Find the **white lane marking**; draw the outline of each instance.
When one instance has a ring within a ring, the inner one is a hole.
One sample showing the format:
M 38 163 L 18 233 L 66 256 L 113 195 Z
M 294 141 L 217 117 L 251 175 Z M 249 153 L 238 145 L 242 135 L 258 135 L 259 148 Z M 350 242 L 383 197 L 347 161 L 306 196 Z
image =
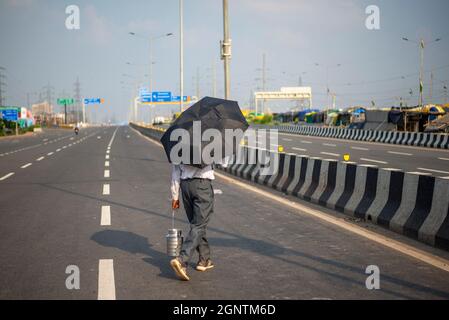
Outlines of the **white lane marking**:
M 31 163 L 27 163 L 29 164 L 26 164 L 20 167 L 23 169 L 27 168 L 33 164 Z
M 101 211 L 101 226 L 110 226 L 111 224 L 110 206 L 102 206 Z
M 67 145 L 70 147 L 73 145 L 71 144 Z
M 432 169 L 422 168 L 416 168 L 419 170 L 432 172 L 436 173 L 449 174 L 449 172 L 448 171 L 444 171 Z
M 441 176 L 442 177 L 438 177 L 445 180 L 449 180 L 449 176 L 445 177 Z
M 43 156 L 37 159 L 36 160 L 36 161 L 40 161 L 44 159 L 46 157 Z
M 109 161 L 105 161 L 105 167 L 109 167 L 110 166 L 110 162 Z
M 281 140 L 289 142 L 294 141 L 291 139 L 284 138 Z
M 113 261 L 112 259 L 99 259 L 99 267 L 98 290 L 98 300 L 116 300 L 115 285 L 114 272 Z
M 408 153 L 398 152 L 392 151 L 388 151 L 389 154 L 402 155 L 407 156 L 411 156 L 414 154 Z
M 131 137 L 129 135 L 125 136 L 129 139 Z
M 335 144 L 323 143 L 323 146 L 336 147 L 336 145 Z
M 369 151 L 369 149 L 368 148 L 360 147 L 350 147 L 351 149 L 356 150 Z
M 219 189 L 214 189 L 214 194 L 218 194 L 219 195 L 223 194 L 223 191 Z
M 44 142 L 48 141 L 47 137 L 46 139 L 43 139 L 43 143 Z
M 320 154 L 332 156 L 336 157 L 340 157 L 340 154 L 332 153 L 324 152 L 320 152 Z
M 97 139 L 101 139 L 101 137 L 99 136 L 97 136 Z
M 50 156 L 54 154 L 54 153 L 55 152 L 51 152 L 46 155 Z
M 107 150 L 106 153 L 109 154 L 110 152 L 110 150 Z
M 409 245 L 368 230 L 364 228 L 346 221 L 342 218 L 335 217 L 318 210 L 308 207 L 297 202 L 289 201 L 284 198 L 272 193 L 258 188 L 220 173 L 216 172 L 216 176 L 229 183 L 229 184 L 238 186 L 249 191 L 251 191 L 261 196 L 265 199 L 271 199 L 279 203 L 294 209 L 298 211 L 298 215 L 303 213 L 339 227 L 345 230 L 391 249 L 409 256 L 440 269 L 449 272 L 449 260 L 437 256 L 426 252 Z
M 437 159 L 445 161 L 449 161 L 449 158 L 440 157 Z
M 56 152 L 60 152 L 61 150 L 62 149 L 57 149 Z
M 108 148 L 109 150 L 115 138 L 116 133 L 118 129 L 118 127 L 117 127 L 112 136 L 110 141 L 108 145 Z
M 71 136 L 70 140 L 74 140 L 73 136 L 72 138 Z
M 107 154 L 105 157 L 105 159 L 109 160 L 110 156 Z
M 371 159 L 365 158 L 360 158 L 361 161 L 373 162 L 375 163 L 384 164 L 388 164 L 388 162 Z
M 110 185 L 108 184 L 104 184 L 103 187 L 103 195 L 110 195 Z
M 12 172 L 0 178 L 0 181 L 6 180 L 8 178 L 15 174 L 16 173 Z
M 312 144 L 312 142 L 303 140 L 302 140 L 299 142 L 306 144 Z
M 291 149 L 298 151 L 306 152 L 307 150 L 308 149 L 296 148 L 298 147 L 294 147 Z
M 110 176 L 110 170 L 104 170 L 104 176 L 105 178 L 109 178 Z
M 67 147 L 68 146 L 63 146 L 62 149 L 66 149 Z

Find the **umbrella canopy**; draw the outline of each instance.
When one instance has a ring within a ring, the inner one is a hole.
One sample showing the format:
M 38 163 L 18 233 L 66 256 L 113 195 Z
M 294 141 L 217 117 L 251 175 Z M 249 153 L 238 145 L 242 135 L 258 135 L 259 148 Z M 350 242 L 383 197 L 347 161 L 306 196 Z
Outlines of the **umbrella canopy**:
M 203 141 L 202 136 L 205 131 L 209 129 L 215 129 L 221 144 L 221 152 L 222 158 L 235 154 L 239 141 L 233 138 L 231 142 L 226 140 L 225 130 L 241 130 L 241 132 L 245 132 L 249 126 L 236 101 L 227 100 L 209 97 L 205 97 L 193 105 L 179 116 L 164 134 L 160 140 L 165 150 L 169 162 L 174 162 L 170 155 L 173 147 L 180 143 L 178 146 L 183 146 L 182 150 L 189 150 L 190 158 L 187 162 L 183 161 L 180 163 L 196 166 L 201 168 L 211 164 L 200 155 L 205 146 L 209 145 L 210 141 Z M 171 141 L 172 132 L 178 129 L 184 129 L 188 136 L 189 140 L 181 139 L 181 138 L 176 141 Z M 177 156 L 181 156 L 183 151 L 180 151 Z M 215 136 L 211 139 L 215 144 Z M 194 130 L 194 125 L 200 131 Z M 198 155 L 195 160 L 194 154 Z

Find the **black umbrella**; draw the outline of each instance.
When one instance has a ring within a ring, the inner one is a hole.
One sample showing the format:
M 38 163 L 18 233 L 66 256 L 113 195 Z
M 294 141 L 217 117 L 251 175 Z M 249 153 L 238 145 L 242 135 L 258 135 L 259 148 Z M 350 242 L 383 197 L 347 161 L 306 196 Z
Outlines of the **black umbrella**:
M 210 164 L 201 157 L 201 150 L 211 142 L 209 141 L 202 141 L 201 137 L 204 132 L 209 129 L 216 129 L 220 133 L 219 137 L 221 142 L 221 154 L 222 158 L 235 154 L 241 137 L 236 138 L 231 141 L 227 141 L 225 131 L 227 129 L 246 131 L 249 126 L 236 101 L 227 100 L 209 97 L 205 97 L 190 107 L 180 115 L 164 134 L 160 140 L 165 150 L 169 162 L 173 162 L 170 156 L 172 148 L 179 143 L 178 147 L 183 150 L 189 150 L 190 158 L 188 161 L 181 161 L 181 163 L 192 165 L 202 168 Z M 171 133 L 177 129 L 184 129 L 188 136 L 189 140 L 185 139 L 181 142 L 178 142 L 181 138 L 176 141 L 170 141 Z M 198 136 L 194 137 L 194 122 L 197 122 L 196 126 L 201 129 Z M 182 157 L 182 150 L 177 154 Z M 215 136 L 211 141 L 215 142 Z M 196 153 L 196 158 L 193 157 Z

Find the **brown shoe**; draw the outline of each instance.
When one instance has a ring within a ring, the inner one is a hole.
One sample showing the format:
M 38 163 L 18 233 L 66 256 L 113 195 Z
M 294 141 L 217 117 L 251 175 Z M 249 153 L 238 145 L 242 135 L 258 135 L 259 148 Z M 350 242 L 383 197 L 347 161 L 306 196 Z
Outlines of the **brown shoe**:
M 196 270 L 203 272 L 213 268 L 214 266 L 214 265 L 210 259 L 206 260 L 201 259 L 198 263 L 196 267 Z
M 190 279 L 187 274 L 187 269 L 186 265 L 181 262 L 178 258 L 174 258 L 176 259 L 171 260 L 170 264 L 173 269 L 178 277 L 182 280 L 185 281 L 189 281 Z

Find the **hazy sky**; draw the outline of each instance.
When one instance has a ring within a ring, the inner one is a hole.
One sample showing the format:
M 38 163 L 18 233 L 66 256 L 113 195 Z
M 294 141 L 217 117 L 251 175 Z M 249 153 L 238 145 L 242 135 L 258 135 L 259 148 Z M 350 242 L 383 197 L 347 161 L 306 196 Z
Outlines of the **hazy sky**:
M 230 30 L 232 40 L 231 83 L 231 95 L 243 107 L 247 106 L 251 91 L 261 87 L 262 54 L 266 53 L 267 75 L 267 89 L 277 90 L 282 86 L 296 86 L 301 75 L 303 84 L 312 87 L 315 107 L 326 105 L 326 66 L 342 65 L 329 68 L 329 85 L 331 92 L 336 93 L 337 106 L 369 105 L 373 99 L 379 107 L 397 104 L 400 96 L 416 104 L 418 92 L 419 50 L 416 44 L 400 40 L 404 36 L 416 40 L 422 37 L 427 41 L 442 38 L 439 42 L 431 44 L 425 49 L 425 99 L 430 95 L 431 70 L 433 70 L 433 96 L 435 102 L 444 102 L 443 81 L 449 82 L 449 0 L 381 0 L 229 0 Z M 155 90 L 179 91 L 179 0 L 77 1 L 45 0 L 0 0 L 0 66 L 7 68 L 7 105 L 26 105 L 27 93 L 39 93 L 48 82 L 55 88 L 55 97 L 73 95 L 74 81 L 79 77 L 83 97 L 103 97 L 107 103 L 100 107 L 104 116 L 126 121 L 136 80 L 123 74 L 132 75 L 142 82 L 144 74 L 148 74 L 149 52 L 148 41 L 127 34 L 132 31 L 148 37 L 173 32 L 173 36 L 154 41 L 153 81 Z M 199 95 L 212 95 L 213 64 L 217 71 L 217 96 L 223 96 L 223 65 L 220 59 L 219 41 L 223 38 L 222 0 L 184 0 L 185 72 L 185 94 L 196 95 L 196 74 L 199 69 Z M 80 8 L 81 20 L 80 30 L 67 30 L 65 7 L 76 4 Z M 380 30 L 367 30 L 365 7 L 376 4 L 380 9 Z M 280 109 L 275 102 L 269 104 L 276 111 Z M 33 102 L 39 96 L 31 94 Z M 126 62 L 136 64 L 129 67 Z

